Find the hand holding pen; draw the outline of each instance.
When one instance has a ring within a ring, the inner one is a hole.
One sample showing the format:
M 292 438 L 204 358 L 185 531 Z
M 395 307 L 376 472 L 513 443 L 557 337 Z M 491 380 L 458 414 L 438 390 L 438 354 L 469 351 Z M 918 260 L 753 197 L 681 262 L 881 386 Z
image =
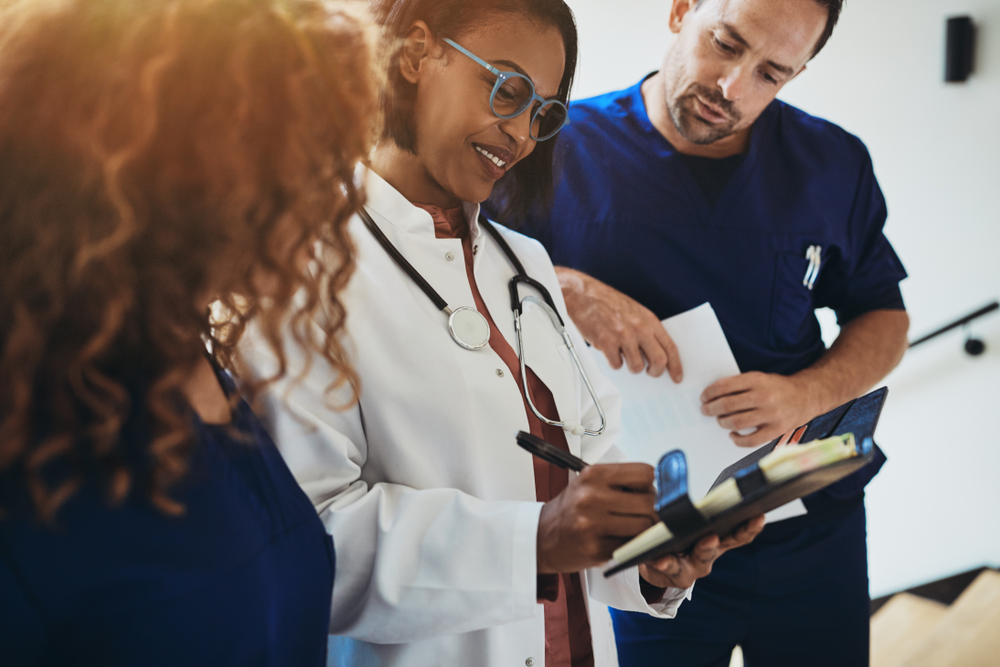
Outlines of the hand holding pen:
M 578 458 L 532 435 L 522 432 L 516 437 L 521 446 L 554 465 L 576 471 L 578 475 L 572 476 L 566 488 L 542 507 L 537 534 L 537 570 L 539 574 L 576 572 L 599 565 L 609 560 L 614 549 L 658 520 L 653 508 L 655 497 L 653 467 L 640 463 L 611 464 L 590 466 Z

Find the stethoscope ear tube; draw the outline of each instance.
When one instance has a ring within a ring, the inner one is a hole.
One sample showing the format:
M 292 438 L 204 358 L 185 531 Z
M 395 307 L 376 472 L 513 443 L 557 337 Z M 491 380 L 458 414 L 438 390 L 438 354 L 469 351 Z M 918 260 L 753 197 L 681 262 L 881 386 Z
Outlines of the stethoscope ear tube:
M 573 424 L 549 419 L 543 415 L 535 405 L 532 399 L 529 385 L 527 381 L 528 376 L 525 358 L 520 308 L 514 312 L 516 341 L 518 346 L 517 353 L 519 359 L 523 392 L 529 408 L 536 417 L 547 424 L 561 428 L 577 436 L 587 435 L 594 436 L 602 434 L 606 428 L 606 418 L 603 407 L 575 349 L 573 342 L 564 326 L 556 326 L 570 354 L 573 362 L 585 384 L 597 410 L 601 425 L 596 430 L 586 429 L 581 423 Z M 524 301 L 532 301 L 549 313 L 554 326 L 561 321 L 557 313 L 546 304 L 533 297 L 525 297 Z
M 547 311 L 554 324 L 562 331 L 566 325 L 556 309 L 554 302 L 550 294 L 544 285 L 528 276 L 523 274 L 517 274 L 509 281 L 509 289 L 511 301 L 511 307 L 515 312 L 523 314 L 523 301 L 532 301 L 540 303 L 536 297 L 528 296 L 523 299 L 520 298 L 518 287 L 523 283 L 533 288 L 541 294 L 544 303 L 547 307 Z
M 509 289 L 514 320 L 523 391 L 530 410 L 543 422 L 563 429 L 577 435 L 600 435 L 606 429 L 606 417 L 593 385 L 583 367 L 565 327 L 565 323 L 556 309 L 553 299 L 545 286 L 527 275 L 521 262 L 500 233 L 484 216 L 479 216 L 480 225 L 492 236 L 517 272 L 509 283 Z M 527 370 L 525 362 L 521 320 L 524 302 L 534 303 L 544 310 L 563 339 L 597 409 L 600 419 L 600 427 L 595 430 L 587 429 L 580 424 L 571 424 L 551 420 L 542 415 L 532 401 L 527 381 Z M 454 341 L 463 348 L 474 351 L 485 348 L 490 338 L 490 326 L 485 316 L 474 308 L 465 306 L 452 309 L 443 298 L 392 244 L 365 209 L 361 208 L 358 213 L 368 230 L 391 258 L 418 286 L 432 301 L 436 307 L 448 315 L 448 330 Z M 542 296 L 542 300 L 530 295 L 520 300 L 518 290 L 521 283 L 531 286 Z
M 362 206 L 358 213 L 365 225 L 376 240 L 390 256 L 394 261 L 420 288 L 432 301 L 438 309 L 444 311 L 450 315 L 451 311 L 446 301 L 440 295 L 406 259 L 389 240 L 368 213 Z
M 563 331 L 563 336 L 570 354 L 579 370 L 591 398 L 598 412 L 600 420 L 600 426 L 595 430 L 585 429 L 583 434 L 593 436 L 602 434 L 606 428 L 606 417 L 601 403 L 587 373 L 583 369 L 582 363 L 578 356 L 577 352 L 567 332 Z

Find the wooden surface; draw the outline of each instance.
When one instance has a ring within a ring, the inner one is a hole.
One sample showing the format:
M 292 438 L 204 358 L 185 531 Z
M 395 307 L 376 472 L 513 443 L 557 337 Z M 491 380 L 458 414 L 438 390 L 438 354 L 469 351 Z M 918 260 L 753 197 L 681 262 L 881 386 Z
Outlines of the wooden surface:
M 1000 664 L 1000 574 L 992 571 L 984 571 L 973 583 L 951 606 L 922 642 L 918 643 L 913 654 L 904 661 L 903 667 L 995 667 Z
M 871 667 L 1000 667 L 1000 573 L 986 568 L 950 606 L 908 593 L 895 594 L 871 617 Z M 741 649 L 737 647 L 733 653 L 729 667 L 743 667 L 744 663 Z
M 902 593 L 894 596 L 873 615 L 871 622 L 871 667 L 902 667 L 938 623 L 946 614 L 948 607 L 943 604 L 906 593 Z
M 954 603 L 960 595 L 981 573 L 990 568 L 980 567 L 938 580 L 910 588 L 905 591 L 898 591 L 909 593 L 925 599 L 936 601 L 948 605 Z M 871 612 L 873 616 L 879 609 L 884 604 L 896 594 L 892 594 L 874 599 L 871 605 Z

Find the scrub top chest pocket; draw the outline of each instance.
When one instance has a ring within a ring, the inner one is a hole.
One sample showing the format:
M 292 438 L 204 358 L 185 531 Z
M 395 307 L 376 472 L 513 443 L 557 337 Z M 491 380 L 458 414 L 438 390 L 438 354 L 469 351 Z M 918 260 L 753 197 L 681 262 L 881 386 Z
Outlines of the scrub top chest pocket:
M 826 258 L 824 243 L 813 240 L 806 240 L 800 244 L 801 251 L 780 250 L 776 253 L 774 281 L 769 328 L 770 343 L 779 349 L 794 349 L 808 341 L 814 340 L 819 330 L 819 324 L 815 317 L 817 282 L 823 271 Z

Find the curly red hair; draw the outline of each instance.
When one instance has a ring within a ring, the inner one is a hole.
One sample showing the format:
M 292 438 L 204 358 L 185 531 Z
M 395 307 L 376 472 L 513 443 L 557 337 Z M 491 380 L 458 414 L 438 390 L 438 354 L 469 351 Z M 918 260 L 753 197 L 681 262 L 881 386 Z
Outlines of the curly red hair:
M 318 327 L 294 326 L 300 345 L 325 357 L 340 373 L 342 383 L 357 384 L 337 341 L 345 314 L 337 296 L 353 269 L 353 250 L 345 226 L 363 201 L 353 170 L 370 149 L 375 94 L 366 21 L 320 0 L 16 0 L 0 12 L 0 473 L 23 480 L 39 517 L 49 521 L 90 470 L 98 470 L 113 503 L 142 486 L 159 509 L 172 514 L 183 511 L 168 492 L 186 474 L 191 442 L 191 413 L 182 407 L 180 389 L 209 347 L 219 365 L 234 372 L 235 347 L 248 321 L 255 317 L 285 372 L 280 333 L 283 323 L 316 321 Z M 141 445 L 148 465 L 138 469 L 120 434 L 124 424 L 142 410 L 155 425 L 151 439 Z M 318 239 L 327 262 L 303 263 Z M 205 305 L 215 297 L 222 303 L 213 322 Z M 136 396 L 130 380 L 142 379 L 143 392 Z

